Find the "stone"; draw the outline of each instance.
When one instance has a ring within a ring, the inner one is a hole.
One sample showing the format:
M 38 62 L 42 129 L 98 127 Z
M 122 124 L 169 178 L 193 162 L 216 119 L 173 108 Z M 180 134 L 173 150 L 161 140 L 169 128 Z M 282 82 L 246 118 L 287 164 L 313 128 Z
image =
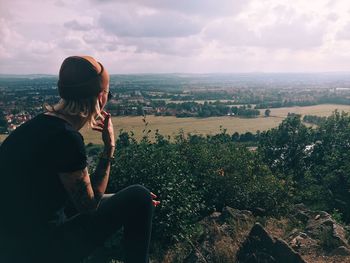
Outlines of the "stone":
M 332 233 L 330 238 L 334 240 L 334 243 L 338 243 L 340 245 L 338 246 L 343 246 L 347 247 L 348 243 L 346 237 L 346 232 L 343 227 L 336 222 L 327 212 L 322 211 L 313 219 L 311 218 L 308 222 L 306 228 L 305 227 L 306 234 L 310 236 L 315 239 L 320 239 L 326 228 L 327 229 L 331 229 Z
M 339 246 L 338 248 L 334 249 L 331 253 L 331 255 L 345 256 L 349 256 L 350 254 L 350 250 L 344 246 Z
M 301 232 L 299 235 L 300 237 L 304 239 L 308 237 L 306 233 Z
M 273 252 L 274 258 L 278 261 L 276 262 L 295 263 L 305 263 L 305 262 L 300 255 L 291 248 L 286 242 L 281 239 L 276 239 L 273 248 Z
M 221 213 L 219 212 L 214 212 L 208 217 L 211 219 L 216 219 L 220 217 L 221 215 Z
M 302 211 L 298 211 L 300 212 L 297 212 L 294 216 L 296 219 L 304 223 L 305 223 L 309 220 L 309 216 L 304 212 Z
M 254 223 L 255 219 L 250 211 L 244 210 L 240 210 L 228 207 L 224 207 L 221 213 L 219 212 L 214 212 L 209 216 L 202 219 L 199 223 L 202 227 L 203 230 L 196 240 L 191 246 L 193 250 L 180 262 L 191 263 L 195 263 L 216 262 L 216 257 L 219 255 L 225 259 L 225 262 L 233 262 L 240 242 L 248 235 L 248 231 Z M 170 260 L 169 262 L 174 262 Z
M 237 261 L 241 263 L 249 263 L 266 262 L 270 263 L 274 262 L 295 263 L 306 263 L 299 254 L 292 249 L 286 242 L 280 239 L 276 239 L 271 236 L 259 223 L 256 223 L 251 230 L 248 236 L 241 246 L 237 254 Z
M 266 214 L 266 210 L 262 208 L 258 207 L 254 208 L 252 210 L 253 215 L 256 216 L 260 216 L 260 217 L 265 215 Z
M 252 212 L 247 210 L 240 210 L 229 207 L 224 207 L 221 214 L 220 219 L 222 221 L 232 220 L 236 221 L 249 222 L 253 220 L 254 218 Z

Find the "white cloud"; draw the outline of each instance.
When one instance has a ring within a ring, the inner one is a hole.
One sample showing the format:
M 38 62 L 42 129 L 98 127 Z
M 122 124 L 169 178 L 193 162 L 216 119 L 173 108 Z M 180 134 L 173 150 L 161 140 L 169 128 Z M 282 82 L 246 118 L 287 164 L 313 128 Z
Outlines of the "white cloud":
M 342 40 L 350 40 L 350 22 L 348 22 L 337 34 L 337 36 L 336 34 L 337 39 Z
M 339 17 L 336 13 L 332 12 L 328 14 L 327 19 L 331 21 L 335 21 L 334 22 L 338 20 L 339 18 Z
M 66 56 L 77 54 L 88 54 L 96 57 L 106 65 L 111 73 L 172 72 L 221 72 L 244 71 L 321 71 L 349 70 L 350 66 L 350 52 L 348 46 L 350 38 L 350 23 L 348 19 L 350 4 L 347 0 L 320 0 L 316 1 L 294 0 L 220 0 L 181 0 L 177 1 L 163 0 L 132 0 L 128 1 L 116 0 L 31 0 L 0 1 L 0 73 L 57 73 L 60 64 Z
M 205 36 L 210 40 L 217 41 L 224 45 L 248 47 L 263 47 L 271 49 L 278 49 L 282 48 L 291 49 L 308 49 L 314 47 L 318 47 L 322 45 L 325 32 L 324 22 L 316 22 L 306 16 L 298 14 L 292 9 L 288 9 L 278 6 L 272 9 L 276 13 L 274 18 L 259 17 L 265 22 L 253 25 L 249 22 L 253 17 L 243 18 L 225 18 L 217 20 L 209 24 L 205 30 Z
M 85 23 L 86 24 L 78 22 L 75 18 L 74 20 L 71 20 L 64 23 L 64 27 L 66 27 L 66 28 L 78 31 L 88 31 L 92 29 L 93 25 Z
M 178 1 L 170 0 L 164 0 L 160 1 L 156 0 L 129 0 L 127 4 L 134 4 L 132 5 L 147 7 L 162 11 L 175 11 L 184 14 L 196 15 L 210 17 L 231 16 L 236 14 L 240 12 L 251 0 L 222 0 L 218 1 L 212 0 L 176 0 Z M 91 1 L 97 4 L 105 4 L 111 6 L 115 5 L 115 3 L 125 3 L 125 0 L 93 0 Z
M 183 15 L 176 14 L 171 12 L 166 14 L 160 13 L 149 15 L 138 15 L 137 12 L 129 13 L 117 12 L 117 15 L 114 11 L 113 13 L 101 16 L 99 22 L 100 26 L 108 32 L 121 37 L 151 37 L 155 38 L 172 37 L 184 37 L 193 35 L 199 33 L 202 27 L 195 20 Z

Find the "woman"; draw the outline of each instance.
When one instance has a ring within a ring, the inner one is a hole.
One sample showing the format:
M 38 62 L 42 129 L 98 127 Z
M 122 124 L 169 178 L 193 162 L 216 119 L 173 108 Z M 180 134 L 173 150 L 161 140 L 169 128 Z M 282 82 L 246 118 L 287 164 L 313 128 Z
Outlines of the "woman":
M 90 56 L 73 56 L 65 59 L 60 69 L 58 87 L 61 100 L 55 106 L 45 105 L 47 112 L 40 114 L 22 125 L 10 134 L 0 147 L 0 177 L 2 188 L 0 195 L 1 214 L 0 225 L 0 262 L 76 262 L 89 255 L 123 225 L 124 231 L 125 262 L 148 262 L 148 251 L 150 239 L 153 207 L 160 203 L 154 200 L 156 196 L 144 187 L 139 185 L 132 185 L 115 194 L 105 195 L 112 161 L 115 149 L 115 140 L 111 115 L 103 110 L 109 98 L 109 75 L 102 65 Z M 95 172 L 90 176 L 88 171 L 83 137 L 78 131 L 87 123 L 92 129 L 102 134 L 104 149 L 100 156 Z M 74 204 L 73 216 L 69 217 L 73 212 L 67 213 L 69 203 Z

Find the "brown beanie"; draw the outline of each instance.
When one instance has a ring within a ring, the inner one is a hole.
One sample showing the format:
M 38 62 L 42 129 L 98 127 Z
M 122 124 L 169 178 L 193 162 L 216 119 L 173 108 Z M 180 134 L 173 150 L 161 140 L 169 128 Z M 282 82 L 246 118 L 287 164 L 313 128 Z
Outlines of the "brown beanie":
M 64 99 L 73 100 L 77 100 L 86 98 L 96 96 L 100 93 L 102 89 L 101 84 L 101 75 L 103 71 L 103 66 L 98 62 L 101 66 L 102 69 L 100 73 L 97 73 L 95 68 L 92 63 L 85 59 L 81 57 L 77 56 L 72 56 L 66 58 L 63 62 L 60 69 L 59 74 L 59 79 L 57 84 L 60 97 Z

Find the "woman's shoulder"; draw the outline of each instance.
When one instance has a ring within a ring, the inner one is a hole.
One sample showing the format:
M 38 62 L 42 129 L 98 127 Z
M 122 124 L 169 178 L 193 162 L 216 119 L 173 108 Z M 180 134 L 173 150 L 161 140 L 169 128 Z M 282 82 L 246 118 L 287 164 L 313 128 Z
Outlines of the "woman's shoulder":
M 75 145 L 84 146 L 84 138 L 80 132 L 75 130 L 71 127 L 69 126 L 65 126 L 64 128 L 60 130 L 60 131 L 56 136 L 55 140 L 59 143 L 64 143 L 64 145 L 71 145 L 71 146 Z
M 84 139 L 81 133 L 73 128 L 73 127 L 69 122 L 69 121 L 59 116 L 46 112 L 41 114 L 41 118 L 43 118 L 47 120 L 49 120 L 57 125 L 59 125 L 60 129 L 59 130 L 59 135 L 65 137 L 71 138 L 73 140 L 84 141 Z

